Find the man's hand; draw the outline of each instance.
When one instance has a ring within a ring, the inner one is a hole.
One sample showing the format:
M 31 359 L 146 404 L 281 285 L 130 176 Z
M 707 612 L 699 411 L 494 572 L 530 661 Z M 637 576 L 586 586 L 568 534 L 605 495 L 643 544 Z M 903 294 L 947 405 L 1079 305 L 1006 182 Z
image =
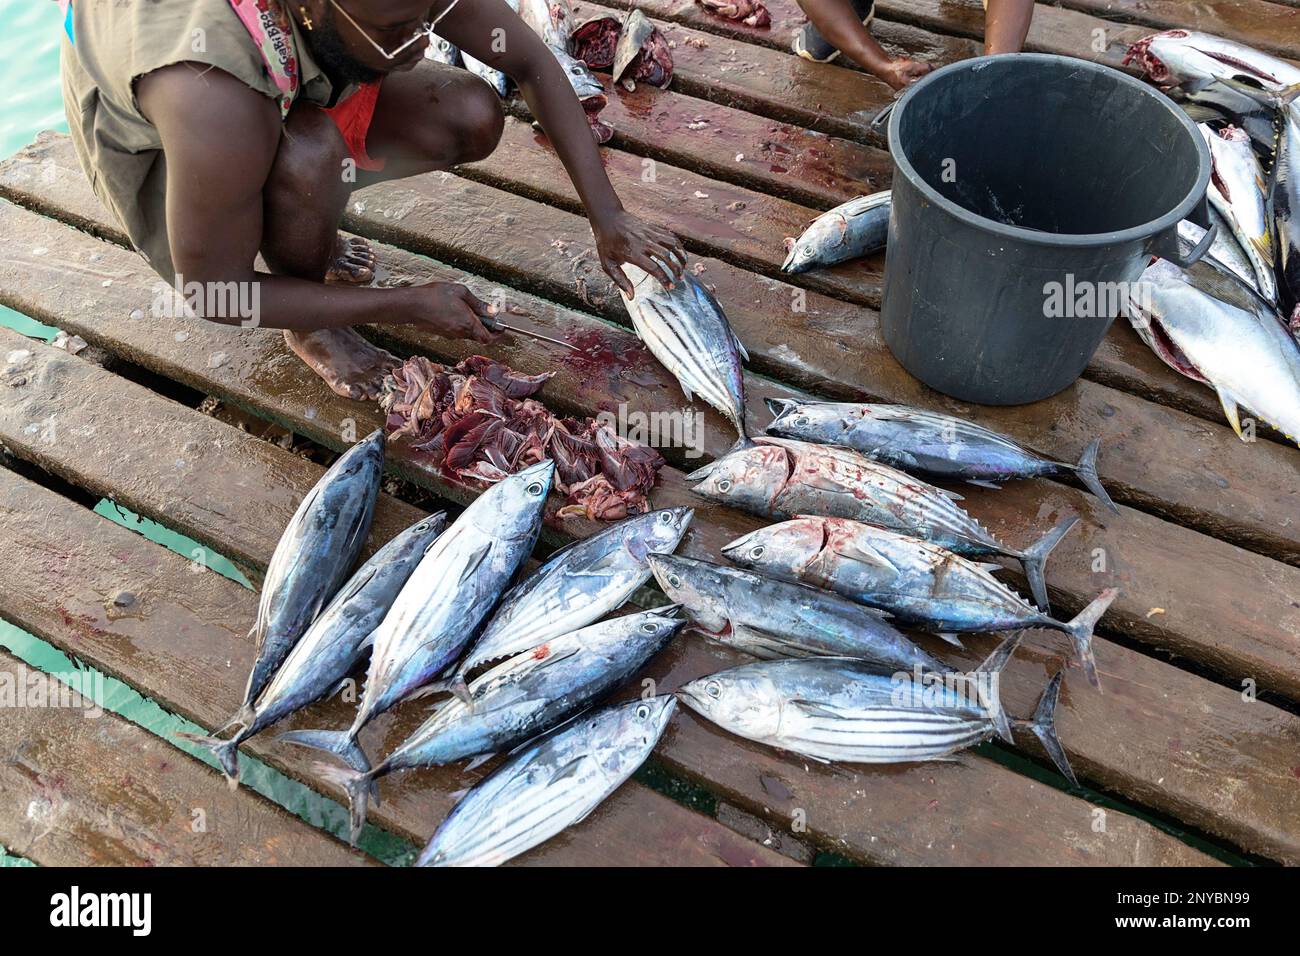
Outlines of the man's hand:
M 495 315 L 495 310 L 487 303 L 477 297 L 465 286 L 459 283 L 435 282 L 424 285 L 409 287 L 403 291 L 407 297 L 402 321 L 421 325 L 446 338 L 470 339 L 482 343 L 490 343 L 494 338 L 482 321 Z
M 634 294 L 634 288 L 621 267 L 623 263 L 632 263 L 657 279 L 666 288 L 670 288 L 682 277 L 685 266 L 685 254 L 677 237 L 668 230 L 637 218 L 624 210 L 620 209 L 602 222 L 593 221 L 592 227 L 602 268 L 629 298 Z
M 927 63 L 920 61 L 904 58 L 895 58 L 876 68 L 874 72 L 895 90 L 900 90 L 931 71 L 932 67 Z

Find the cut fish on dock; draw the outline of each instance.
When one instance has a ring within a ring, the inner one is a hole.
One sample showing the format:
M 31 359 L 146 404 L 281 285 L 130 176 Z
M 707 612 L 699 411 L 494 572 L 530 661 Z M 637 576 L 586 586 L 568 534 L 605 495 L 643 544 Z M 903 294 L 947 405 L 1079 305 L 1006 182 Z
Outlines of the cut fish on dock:
M 384 436 L 378 429 L 344 453 L 305 496 L 282 535 L 269 562 L 260 597 L 256 622 L 250 632 L 258 650 L 239 712 L 254 702 L 291 650 L 346 579 L 360 554 L 368 535 L 382 475 L 384 456 Z
M 1147 268 L 1131 294 L 1128 315 L 1135 330 L 1164 362 L 1181 374 L 1215 388 L 1230 426 L 1245 441 L 1239 418 L 1239 406 L 1243 406 L 1294 441 L 1300 440 L 1300 348 L 1281 317 L 1261 301 L 1224 302 L 1195 286 L 1190 276 L 1166 260 L 1159 260 Z
M 1219 227 L 1210 248 L 1204 255 L 1202 260 L 1237 278 L 1256 293 L 1260 293 L 1254 268 L 1234 236 L 1231 228 L 1211 206 L 1211 222 Z M 1178 226 L 1178 235 L 1188 252 L 1197 246 L 1204 237 L 1206 230 L 1184 219 Z
M 1143 37 L 1130 46 L 1123 64 L 1137 63 L 1151 81 L 1163 88 L 1177 87 L 1186 92 L 1196 91 L 1216 82 L 1229 85 L 1235 89 L 1247 89 L 1252 86 L 1277 93 L 1300 82 L 1300 69 L 1278 58 L 1237 42 L 1194 31 L 1174 29 Z
M 536 32 L 558 61 L 584 110 L 597 143 L 605 143 L 613 136 L 613 128 L 599 118 L 599 113 L 608 104 L 607 96 L 600 81 L 583 62 L 569 53 L 569 39 L 573 24 L 573 15 L 568 0 L 510 0 L 511 6 L 515 7 L 522 20 Z
M 686 476 L 697 483 L 693 490 L 702 496 L 766 517 L 781 519 L 805 515 L 840 517 L 863 521 L 929 541 L 965 557 L 1006 556 L 1018 560 L 1023 566 L 1036 602 L 1045 609 L 1048 605 L 1044 566 L 1047 557 L 1062 537 L 1059 528 L 1051 531 L 1022 551 L 1002 544 L 956 503 L 961 497 L 845 448 L 776 438 L 757 438 L 751 448 L 737 450 Z
M 625 80 L 648 83 L 662 89 L 669 87 L 673 69 L 671 50 L 662 34 L 639 9 L 633 8 L 620 20 L 611 16 L 596 17 L 585 21 L 571 32 L 569 51 L 593 70 L 610 72 L 615 83 Z
M 1212 173 L 1208 191 L 1210 202 L 1231 228 L 1234 236 L 1251 265 L 1256 277 L 1256 287 L 1270 303 L 1277 301 L 1273 231 L 1268 205 L 1269 188 L 1263 171 L 1246 134 L 1234 125 L 1215 131 L 1203 123 L 1199 128 L 1210 149 L 1212 164 Z
M 449 529 L 432 543 L 373 634 L 373 647 L 360 705 L 352 726 L 345 731 L 301 730 L 280 735 L 278 739 L 333 752 L 352 766 L 364 766 L 366 759 L 357 743 L 357 735 L 369 721 L 434 680 L 457 658 L 496 603 L 535 544 L 554 470 L 551 460 L 544 460 L 494 484 L 461 513 Z
M 695 628 L 713 639 L 761 658 L 804 656 L 848 656 L 869 660 L 882 667 L 909 669 L 916 666 L 937 670 L 947 669 L 885 620 L 885 615 L 856 604 L 840 596 L 805 585 L 764 577 L 745 570 L 673 555 L 652 555 L 649 559 L 654 575 L 667 596 L 687 609 Z
M 676 508 L 656 511 L 624 521 L 554 554 L 545 564 L 505 595 L 501 604 L 448 682 L 460 694 L 467 674 L 480 665 L 538 647 L 549 640 L 586 626 L 623 605 L 650 578 L 649 553 L 673 553 L 694 516 L 691 508 Z
M 341 683 L 369 649 L 370 638 L 430 545 L 446 527 L 446 515 L 440 512 L 420 520 L 396 536 L 364 563 L 354 574 L 298 642 L 254 703 L 246 707 L 226 725 L 239 724 L 240 730 L 227 740 L 179 732 L 177 736 L 211 749 L 232 787 L 238 783 L 237 748 L 246 740 L 295 711 L 324 696 Z M 363 763 L 353 769 L 364 770 L 369 767 Z
M 958 480 L 982 485 L 1013 479 L 1074 475 L 1113 512 L 1119 512 L 1100 482 L 1095 465 L 1100 441 L 1092 441 L 1074 464 L 1047 459 L 1027 449 L 1009 437 L 960 418 L 902 405 L 824 402 L 768 398 L 766 404 L 775 417 L 766 432 L 784 438 L 847 447 L 896 468 L 938 480 Z
M 741 22 L 748 26 L 759 28 L 769 27 L 771 23 L 770 13 L 761 0 L 695 0 L 708 11 L 724 18 Z
M 687 399 L 692 400 L 697 395 L 728 418 L 739 433 L 739 446 L 748 442 L 744 421 L 744 397 L 743 362 L 748 360 L 748 353 L 733 331 L 719 303 L 697 279 L 688 273 L 670 290 L 665 289 L 660 281 L 635 265 L 625 264 L 622 268 L 635 290 L 632 298 L 619 291 L 638 335 L 649 350 L 677 379 Z
M 723 554 L 736 565 L 770 576 L 833 591 L 854 601 L 889 612 L 901 626 L 913 626 L 939 633 L 962 633 L 1041 628 L 1059 631 L 1071 639 L 1090 684 L 1099 685 L 1091 644 L 1093 628 L 1119 592 L 1107 589 L 1070 622 L 1060 621 L 1029 604 L 990 573 L 999 566 L 976 563 L 930 543 L 844 518 L 802 517 L 757 530 L 722 547 Z M 1072 516 L 1057 527 L 1062 536 L 1078 519 Z
M 609 706 L 589 713 L 549 735 L 527 745 L 464 796 L 439 827 L 416 861 L 416 866 L 497 866 L 540 844 L 583 819 L 636 772 L 656 746 L 676 708 L 676 698 L 669 694 Z
M 353 843 L 363 827 L 372 783 L 395 771 L 446 764 L 470 757 L 485 759 L 492 754 L 508 751 L 561 723 L 625 682 L 670 640 L 686 621 L 674 616 L 678 607 L 669 606 L 609 619 L 557 638 L 499 664 L 469 684 L 470 702 L 454 697 L 442 701 L 427 720 L 372 770 L 363 772 L 319 763 L 316 768 L 328 779 L 345 788 L 350 798 Z
M 998 697 L 999 677 L 1019 638 L 1015 635 L 1002 643 L 977 670 L 967 675 L 932 675 L 933 682 L 903 684 L 894 676 L 878 673 L 861 661 L 842 658 L 811 658 L 750 663 L 691 681 L 678 690 L 680 700 L 703 717 L 737 736 L 820 761 L 856 764 L 897 763 L 942 759 L 997 736 L 1012 743 L 1012 725 Z M 1062 774 L 1073 783 L 1077 783 L 1057 738 L 1053 721 L 1062 676 L 1059 672 L 1049 681 L 1032 719 L 1013 723 L 1036 734 Z
M 789 238 L 785 240 L 787 256 L 781 268 L 784 273 L 800 273 L 819 268 L 823 268 L 868 255 L 885 247 L 891 210 L 891 192 L 886 190 L 848 201 L 817 217 L 797 239 Z

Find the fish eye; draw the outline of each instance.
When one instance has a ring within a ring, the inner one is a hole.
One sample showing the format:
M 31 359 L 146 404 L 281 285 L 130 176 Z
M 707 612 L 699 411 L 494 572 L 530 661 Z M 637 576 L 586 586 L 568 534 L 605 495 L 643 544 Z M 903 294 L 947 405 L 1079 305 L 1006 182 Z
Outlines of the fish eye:
M 760 558 L 765 551 L 765 547 L 760 545 L 751 549 L 750 556 L 755 559 Z
M 728 479 L 724 479 L 719 481 L 717 486 L 720 492 L 728 492 L 732 486 L 732 481 Z
M 809 420 L 807 416 L 800 416 L 794 421 L 798 425 L 807 425 Z
M 681 579 L 675 574 L 670 574 L 667 579 L 670 586 L 674 588 L 677 588 L 681 586 Z
M 715 680 L 711 680 L 705 686 L 705 691 L 711 698 L 720 699 L 722 690 L 720 683 Z
M 640 627 L 642 631 L 648 634 L 652 634 L 656 632 L 657 628 L 655 624 L 647 622 Z
M 543 489 L 542 483 L 533 480 L 526 488 L 526 493 L 532 496 L 537 496 L 541 494 Z
M 672 516 L 670 512 L 664 511 L 666 512 L 661 513 L 660 520 L 661 522 L 667 524 L 672 522 Z
M 426 531 L 430 528 L 430 524 L 427 522 L 423 522 L 416 526 L 415 531 L 420 532 Z
M 636 711 L 636 716 L 638 719 L 645 720 L 650 716 L 650 709 L 646 704 L 641 704 Z

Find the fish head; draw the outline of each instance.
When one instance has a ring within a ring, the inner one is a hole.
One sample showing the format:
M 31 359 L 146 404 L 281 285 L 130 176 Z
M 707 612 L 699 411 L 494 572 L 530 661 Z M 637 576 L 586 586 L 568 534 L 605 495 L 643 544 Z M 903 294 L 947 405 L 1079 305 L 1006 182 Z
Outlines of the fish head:
M 1170 262 L 1160 258 L 1146 269 L 1139 280 L 1131 286 L 1125 311 L 1132 327 L 1161 360 L 1178 372 L 1197 381 L 1205 382 L 1206 378 L 1176 342 L 1176 335 L 1171 329 L 1171 323 L 1176 322 L 1179 314 L 1178 305 L 1184 301 L 1190 288 L 1185 273 Z M 1184 316 L 1194 314 L 1183 309 Z
M 764 514 L 791 474 L 792 462 L 786 450 L 778 445 L 757 444 L 751 447 L 734 451 L 687 475 L 687 480 L 698 482 L 693 488 L 694 492 L 704 497 L 732 506 Z
M 814 517 L 801 517 L 756 530 L 723 546 L 722 553 L 733 563 L 741 567 L 784 578 L 800 578 L 800 572 L 809 567 L 820 555 L 826 539 L 825 519 Z
M 579 719 L 588 724 L 584 732 L 590 753 L 594 754 L 601 769 L 610 779 L 622 779 L 639 767 L 656 745 L 676 710 L 677 700 L 671 693 L 647 698 L 641 698 L 618 704 Z
M 485 502 L 477 517 L 476 525 L 484 532 L 500 538 L 513 538 L 536 532 L 538 519 L 543 510 L 554 478 L 555 464 L 551 459 L 545 459 L 497 481 L 478 501 Z
M 354 475 L 369 474 L 382 469 L 385 452 L 385 438 L 382 429 L 376 429 L 365 438 L 355 444 L 343 454 L 335 464 L 340 466 L 340 478 L 345 474 Z
M 1144 37 L 1130 47 L 1123 63 L 1136 62 L 1152 82 L 1164 88 L 1179 87 L 1190 92 L 1215 81 L 1222 81 L 1260 88 L 1267 86 L 1276 88 L 1281 81 L 1270 72 L 1266 62 L 1252 63 L 1242 57 L 1240 48 L 1205 34 L 1179 29 L 1174 29 Z
M 652 553 L 647 556 L 647 561 L 658 584 L 672 602 L 687 609 L 692 620 L 701 627 L 716 633 L 722 631 L 728 623 L 725 600 L 717 581 L 713 565 L 674 555 Z
M 764 664 L 751 664 L 738 667 L 696 679 L 678 688 L 677 695 L 682 702 L 708 720 L 749 739 L 762 740 L 775 737 L 779 729 L 781 712 L 781 695 L 767 673 Z
M 694 509 L 686 507 L 657 510 L 630 520 L 626 524 L 625 547 L 634 558 L 643 561 L 649 553 L 672 553 L 681 541 L 694 515 Z
M 836 403 L 810 402 L 791 399 L 769 399 L 765 402 L 775 418 L 765 429 L 768 434 L 787 438 L 812 441 L 825 441 L 845 430 L 843 407 Z
M 787 238 L 785 243 L 788 254 L 781 267 L 781 271 L 790 274 L 796 274 L 805 272 L 812 268 L 819 250 L 819 246 L 815 235 L 806 232 L 797 238 Z
M 400 533 L 393 541 L 398 550 L 423 553 L 441 534 L 445 530 L 447 523 L 447 516 L 445 512 L 439 512 L 428 516 L 413 524 Z

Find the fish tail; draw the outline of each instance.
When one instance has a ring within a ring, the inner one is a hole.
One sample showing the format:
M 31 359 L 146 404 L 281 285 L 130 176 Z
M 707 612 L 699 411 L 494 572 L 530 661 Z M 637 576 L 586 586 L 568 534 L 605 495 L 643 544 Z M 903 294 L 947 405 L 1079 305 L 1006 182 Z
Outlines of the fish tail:
M 1108 588 L 1102 592 L 1074 618 L 1063 627 L 1073 642 L 1089 682 L 1100 691 L 1100 685 L 1092 649 L 1092 639 L 1095 626 L 1117 596 L 1120 591 L 1116 588 Z
M 976 680 L 975 687 L 981 703 L 992 719 L 1000 737 L 1008 743 L 1014 743 L 1009 719 L 1000 699 L 998 688 L 1001 672 L 1011 658 L 1022 637 L 1021 632 L 1017 631 L 1002 641 L 988 657 L 975 670 L 975 675 L 990 677 L 990 681 Z
M 751 448 L 755 446 L 754 442 L 748 435 L 742 426 L 738 426 L 739 436 L 737 440 L 728 450 L 725 454 L 729 454 Z
M 227 740 L 220 739 L 213 735 L 206 735 L 184 732 L 176 732 L 174 736 L 210 751 L 217 761 L 231 790 L 237 789 L 240 777 L 237 748 L 244 738 L 241 733 Z
M 351 729 L 340 731 L 314 730 L 304 730 L 288 731 L 277 735 L 277 740 L 321 750 L 338 756 L 354 771 L 365 773 L 370 770 L 370 764 L 364 752 L 357 742 Z
M 314 772 L 327 782 L 337 785 L 347 793 L 349 804 L 350 830 L 350 845 L 356 846 L 365 822 L 368 811 L 369 798 L 376 788 L 372 771 L 357 772 L 356 770 L 316 761 L 313 765 Z
M 1026 722 L 1017 722 L 1034 733 L 1057 768 L 1073 786 L 1079 787 L 1079 783 L 1071 767 L 1055 730 L 1054 717 L 1064 673 L 1059 670 L 1048 683 L 1040 699 L 1032 719 Z
M 456 673 L 446 681 L 446 689 L 472 709 L 474 703 L 464 673 Z
M 1069 516 L 1058 523 L 1019 556 L 1029 583 L 1032 596 L 1039 608 L 1045 611 L 1050 607 L 1045 579 L 1045 562 L 1052 551 L 1080 519 L 1076 516 Z
M 1096 464 L 1101 442 L 1099 438 L 1089 443 L 1075 465 L 1070 466 L 1080 480 L 1090 492 L 1096 497 L 1113 513 L 1119 514 L 1119 510 L 1101 483 L 1098 474 Z
M 238 726 L 242 729 L 250 726 L 255 718 L 255 712 L 253 706 L 245 702 L 233 715 L 217 728 L 211 732 L 211 736 L 215 738 L 234 726 Z

